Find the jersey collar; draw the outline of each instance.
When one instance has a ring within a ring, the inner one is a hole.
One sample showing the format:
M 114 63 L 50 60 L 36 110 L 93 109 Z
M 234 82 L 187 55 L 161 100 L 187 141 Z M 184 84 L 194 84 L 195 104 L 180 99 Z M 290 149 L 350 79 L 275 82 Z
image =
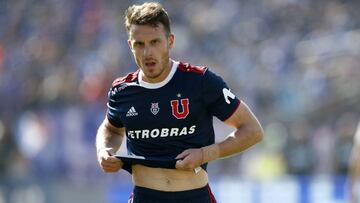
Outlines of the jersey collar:
M 175 61 L 171 59 L 171 60 L 173 64 L 171 68 L 171 70 L 168 75 L 163 81 L 156 83 L 150 83 L 143 81 L 142 76 L 142 72 L 141 70 L 139 71 L 138 76 L 139 85 L 146 88 L 151 89 L 157 89 L 162 87 L 166 85 L 172 78 L 176 71 L 179 64 L 179 62 Z

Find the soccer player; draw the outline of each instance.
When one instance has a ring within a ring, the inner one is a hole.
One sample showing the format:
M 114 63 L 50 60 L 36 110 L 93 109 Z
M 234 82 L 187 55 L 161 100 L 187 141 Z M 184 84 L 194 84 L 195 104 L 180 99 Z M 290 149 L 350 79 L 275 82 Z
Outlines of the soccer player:
M 138 67 L 137 71 L 115 80 L 108 94 L 108 108 L 106 117 L 98 129 L 96 141 L 98 162 L 104 172 L 116 172 L 123 168 L 131 173 L 133 182 L 135 186 L 128 202 L 185 203 L 212 203 L 216 201 L 210 190 L 206 168 L 208 162 L 240 153 L 260 141 L 263 135 L 262 127 L 247 105 L 236 97 L 221 78 L 205 67 L 199 67 L 170 59 L 169 54 L 174 42 L 174 36 L 171 32 L 168 14 L 159 3 L 146 3 L 130 6 L 125 12 L 125 23 L 128 34 L 128 44 Z M 213 115 L 237 129 L 220 143 L 214 143 Z M 127 150 L 130 155 L 145 157 L 145 160 L 138 160 L 118 159 L 115 155 L 123 140 L 126 135 Z

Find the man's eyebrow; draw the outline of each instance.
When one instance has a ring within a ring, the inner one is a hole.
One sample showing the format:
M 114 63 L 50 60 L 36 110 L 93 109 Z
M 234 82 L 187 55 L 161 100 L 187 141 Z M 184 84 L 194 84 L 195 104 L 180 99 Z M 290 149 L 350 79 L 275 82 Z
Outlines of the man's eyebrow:
M 135 40 L 133 42 L 134 44 L 138 44 L 145 43 L 143 41 Z

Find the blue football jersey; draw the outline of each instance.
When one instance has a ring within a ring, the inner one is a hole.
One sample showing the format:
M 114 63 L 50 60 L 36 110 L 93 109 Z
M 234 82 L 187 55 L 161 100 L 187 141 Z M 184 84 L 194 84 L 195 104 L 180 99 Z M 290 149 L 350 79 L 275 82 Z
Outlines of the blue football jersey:
M 108 94 L 108 106 L 107 117 L 110 123 L 117 127 L 125 127 L 126 131 L 126 135 L 127 149 L 129 154 L 150 158 L 167 160 L 174 159 L 178 154 L 187 149 L 192 148 L 198 148 L 213 144 L 215 140 L 213 125 L 213 115 L 223 121 L 230 117 L 240 104 L 240 100 L 233 95 L 223 80 L 218 76 L 205 67 L 199 67 L 180 62 L 172 61 L 173 65 L 169 74 L 165 80 L 159 83 L 147 83 L 143 81 L 139 70 L 124 77 L 115 80 Z

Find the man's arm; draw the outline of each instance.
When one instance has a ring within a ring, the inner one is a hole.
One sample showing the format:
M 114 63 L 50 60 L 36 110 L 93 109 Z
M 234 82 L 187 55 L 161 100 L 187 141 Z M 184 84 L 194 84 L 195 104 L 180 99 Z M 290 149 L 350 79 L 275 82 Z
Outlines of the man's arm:
M 230 134 L 226 139 L 221 142 L 211 145 L 203 147 L 199 149 L 190 149 L 186 150 L 176 157 L 184 160 L 177 161 L 176 168 L 181 169 L 191 169 L 195 168 L 200 165 L 217 159 L 227 157 L 241 152 L 247 149 L 257 143 L 261 141 L 263 136 L 263 130 L 259 122 L 255 116 L 243 101 L 236 110 L 231 117 L 224 121 L 227 124 L 236 128 L 236 131 Z
M 354 136 L 354 141 L 352 150 L 350 158 L 349 169 L 349 184 L 350 189 L 351 201 L 353 203 L 357 203 L 359 199 L 358 194 L 359 188 L 360 166 L 360 123 L 359 121 L 357 129 Z
M 114 126 L 109 122 L 106 117 L 100 126 L 99 126 L 96 137 L 96 142 L 97 156 L 99 164 L 104 172 L 116 172 L 121 169 L 123 164 L 120 160 L 113 156 L 117 152 L 121 145 L 124 136 L 125 128 L 118 128 Z
M 259 122 L 255 116 L 244 102 L 242 102 L 232 116 L 223 122 L 229 125 L 236 128 L 236 131 L 232 133 L 223 141 L 219 143 L 208 146 L 203 148 L 204 154 L 204 163 L 220 158 L 227 157 L 236 154 L 245 150 L 257 143 L 261 141 L 263 137 L 263 130 Z

